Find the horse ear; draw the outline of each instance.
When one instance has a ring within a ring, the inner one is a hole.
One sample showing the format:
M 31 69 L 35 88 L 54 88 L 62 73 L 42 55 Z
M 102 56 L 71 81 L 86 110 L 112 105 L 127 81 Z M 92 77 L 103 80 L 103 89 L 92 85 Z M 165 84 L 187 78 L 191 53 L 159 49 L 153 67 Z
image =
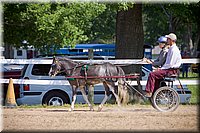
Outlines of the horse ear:
M 54 54 L 53 59 L 53 64 L 56 60 L 56 58 Z

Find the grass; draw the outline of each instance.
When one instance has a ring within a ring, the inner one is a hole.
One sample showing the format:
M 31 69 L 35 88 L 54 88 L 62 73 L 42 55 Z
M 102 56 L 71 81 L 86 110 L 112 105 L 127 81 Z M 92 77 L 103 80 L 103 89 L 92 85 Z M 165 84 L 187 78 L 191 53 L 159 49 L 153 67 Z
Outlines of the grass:
M 67 109 L 65 108 L 69 109 L 71 105 L 69 104 L 65 104 L 62 106 L 51 106 L 43 105 L 39 104 L 41 105 L 23 105 L 17 106 L 17 108 L 21 109 L 19 108 L 25 109 L 40 108 L 45 108 L 49 109 L 54 108 L 60 108 L 60 109 L 64 108 Z M 84 108 L 85 107 L 89 108 L 87 104 L 75 104 L 74 107 L 77 108 Z M 107 107 L 117 106 L 117 104 L 105 103 L 104 106 Z M 93 107 L 97 107 L 100 105 L 98 104 L 93 104 Z
M 192 104 L 200 104 L 200 92 L 199 88 L 200 88 L 198 85 L 188 85 L 188 89 L 192 92 L 190 102 Z
M 179 78 L 182 79 L 199 79 L 199 73 L 196 73 L 188 72 L 188 77 L 187 78 L 182 76 L 182 72 L 180 72 Z
M 188 88 L 192 93 L 190 101 L 191 104 L 199 104 L 200 102 L 200 91 L 199 90 L 200 86 L 198 85 L 187 85 Z M 182 72 L 180 72 L 180 77 L 178 78 L 185 80 L 183 79 L 188 80 L 198 80 L 199 78 L 199 73 L 193 73 L 189 71 L 188 73 L 188 77 L 186 78 L 187 77 L 182 77 Z
M 33 108 L 50 108 L 48 109 L 53 108 L 70 108 L 70 104 L 65 104 L 62 106 L 50 106 L 44 105 L 38 104 L 40 105 L 30 105 L 32 106 L 28 105 L 21 105 L 16 107 L 21 108 L 30 109 Z M 75 107 L 87 107 L 87 104 L 75 104 Z

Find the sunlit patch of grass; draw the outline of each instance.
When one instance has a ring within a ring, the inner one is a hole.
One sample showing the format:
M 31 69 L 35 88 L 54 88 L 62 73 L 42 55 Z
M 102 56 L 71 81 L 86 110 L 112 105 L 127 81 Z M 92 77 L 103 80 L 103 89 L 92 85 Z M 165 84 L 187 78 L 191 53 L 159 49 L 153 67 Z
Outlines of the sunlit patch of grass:
M 188 72 L 188 77 L 187 78 L 182 76 L 182 72 L 180 72 L 179 78 L 182 79 L 198 79 L 199 77 L 199 73 L 196 73 Z
M 38 105 L 30 105 L 32 106 L 28 105 L 24 104 L 24 105 L 17 106 L 17 108 L 28 108 L 26 109 L 31 108 L 43 108 L 44 106 L 40 104 Z
M 192 92 L 190 102 L 192 104 L 200 104 L 200 89 L 199 91 L 200 87 L 200 86 L 196 85 L 189 85 L 187 86 L 190 91 Z
M 70 107 L 70 105 L 69 104 L 65 104 L 62 106 L 48 106 L 44 104 L 44 105 L 39 104 L 37 105 L 21 105 L 16 107 L 19 108 L 28 108 L 26 109 L 33 108 L 61 108 Z

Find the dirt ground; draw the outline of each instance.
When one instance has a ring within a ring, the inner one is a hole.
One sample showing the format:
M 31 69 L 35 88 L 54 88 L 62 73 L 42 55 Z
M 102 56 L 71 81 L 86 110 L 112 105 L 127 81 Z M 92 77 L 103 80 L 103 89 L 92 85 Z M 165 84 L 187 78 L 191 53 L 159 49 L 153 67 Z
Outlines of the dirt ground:
M 63 108 L 15 108 L 13 109 L 3 108 L 2 112 L 3 114 L 3 130 L 8 132 L 13 131 L 28 131 L 35 132 L 33 131 L 43 132 L 41 131 L 49 132 L 49 131 L 53 132 L 62 131 L 60 132 L 73 131 L 77 132 L 84 131 L 90 132 L 107 131 L 105 132 L 112 131 L 178 131 L 199 132 L 199 128 L 198 126 L 199 122 L 198 107 L 197 105 L 179 105 L 178 109 L 173 112 L 159 112 L 149 105 L 130 105 L 124 106 L 120 108 L 116 105 L 105 106 L 101 112 L 97 112 L 97 106 L 95 106 L 95 111 L 89 111 L 89 107 L 76 107 L 74 112 L 69 112 L 67 107 Z

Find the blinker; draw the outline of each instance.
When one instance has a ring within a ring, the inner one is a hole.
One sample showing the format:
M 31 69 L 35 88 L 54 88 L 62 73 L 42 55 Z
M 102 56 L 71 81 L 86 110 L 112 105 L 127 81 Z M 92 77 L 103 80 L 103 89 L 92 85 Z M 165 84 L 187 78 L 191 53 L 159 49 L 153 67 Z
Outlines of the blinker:
M 51 67 L 55 67 L 56 65 L 57 64 L 52 64 Z

